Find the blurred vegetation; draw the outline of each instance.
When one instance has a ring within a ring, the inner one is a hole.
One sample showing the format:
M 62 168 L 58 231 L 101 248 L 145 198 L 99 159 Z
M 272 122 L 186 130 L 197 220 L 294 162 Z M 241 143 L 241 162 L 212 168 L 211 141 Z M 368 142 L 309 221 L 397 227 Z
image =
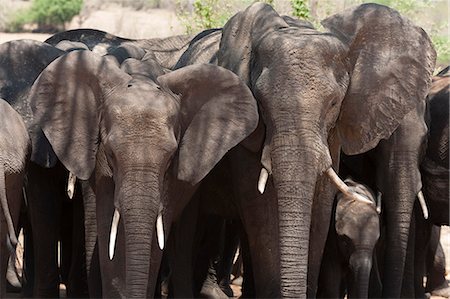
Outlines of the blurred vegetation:
M 12 9 L 10 3 L 29 3 L 28 1 L 8 0 L 0 0 L 0 30 L 7 31 L 16 31 L 23 30 L 25 24 L 37 24 L 37 27 L 42 29 L 55 28 L 64 29 L 64 23 L 68 21 L 82 9 L 81 15 L 89 15 L 89 11 L 96 11 L 112 5 L 118 5 L 136 10 L 143 10 L 155 8 L 165 8 L 175 10 L 179 19 L 184 26 L 187 33 L 194 33 L 205 29 L 221 27 L 225 24 L 227 20 L 237 12 L 244 9 L 256 0 L 107 0 L 31 0 L 31 5 L 26 9 Z M 351 6 L 369 2 L 373 2 L 389 6 L 397 10 L 425 30 L 431 38 L 438 54 L 438 65 L 445 65 L 450 64 L 449 16 L 448 0 L 442 0 L 296 0 L 261 0 L 271 5 L 281 14 L 286 14 L 312 22 L 321 31 L 320 21 L 328 16 Z
M 64 29 L 64 24 L 72 19 L 76 15 L 78 15 L 82 7 L 83 0 L 33 0 L 30 7 L 16 12 L 8 23 L 8 29 L 11 31 L 19 31 L 27 24 L 37 24 L 37 31 L 54 31 Z
M 351 6 L 371 2 L 389 6 L 395 9 L 408 18 L 427 32 L 434 44 L 438 55 L 437 65 L 442 66 L 450 64 L 450 40 L 448 34 L 448 22 L 449 18 L 448 11 L 448 4 L 446 0 L 319 0 L 262 0 L 271 5 L 281 14 L 287 14 L 301 19 L 305 19 L 311 22 L 320 30 L 320 21 L 328 16 Z M 185 27 L 187 33 L 194 33 L 205 29 L 222 27 L 230 17 L 240 10 L 242 10 L 255 1 L 251 0 L 233 0 L 229 1 L 211 0 L 193 0 L 191 10 L 189 7 L 189 0 L 176 0 L 177 14 Z

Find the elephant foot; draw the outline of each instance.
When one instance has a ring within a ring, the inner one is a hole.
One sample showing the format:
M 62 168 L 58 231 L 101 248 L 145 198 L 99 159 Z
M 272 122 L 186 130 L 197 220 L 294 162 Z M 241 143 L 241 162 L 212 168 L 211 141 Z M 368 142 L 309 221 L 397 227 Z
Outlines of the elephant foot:
M 431 291 L 431 295 L 434 296 L 438 296 L 446 298 L 450 298 L 450 287 L 447 283 L 446 286 L 445 286 L 442 288 L 435 289 Z
M 234 297 L 233 291 L 230 286 L 230 281 L 227 279 L 222 279 L 219 284 L 220 289 L 229 297 L 231 298 Z
M 216 279 L 210 275 L 208 275 L 202 286 L 202 287 L 200 291 L 200 297 L 204 298 L 215 299 L 228 299 L 228 297 L 222 290 L 217 283 Z

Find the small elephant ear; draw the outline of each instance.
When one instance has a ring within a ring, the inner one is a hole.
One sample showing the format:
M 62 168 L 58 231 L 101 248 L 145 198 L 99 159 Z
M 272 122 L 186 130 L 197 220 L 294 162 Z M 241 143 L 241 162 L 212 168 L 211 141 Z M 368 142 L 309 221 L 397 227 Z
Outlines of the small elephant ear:
M 231 148 L 235 146 L 254 131 L 258 123 L 257 103 L 248 87 L 233 73 L 221 67 L 207 64 L 188 66 L 159 77 L 158 81 L 175 93 L 181 95 L 180 111 L 182 131 L 182 139 L 179 146 L 178 179 L 189 182 L 193 185 L 197 183 L 206 176 L 209 172 Z
M 263 3 L 254 3 L 245 10 L 236 14 L 227 22 L 223 28 L 218 57 L 218 64 L 223 67 L 230 70 L 236 74 L 248 85 L 250 85 L 250 62 L 252 54 L 252 44 L 257 43 L 263 34 L 270 30 L 281 28 L 290 27 L 277 13 L 270 5 Z
M 81 179 L 85 180 L 89 178 L 95 166 L 95 160 L 99 139 L 99 109 L 108 98 L 119 87 L 126 84 L 132 78 L 109 61 L 89 51 L 74 51 L 55 60 L 43 71 L 34 84 L 30 92 L 30 102 L 37 125 L 41 127 L 52 146 L 57 156 L 68 170 Z
M 338 122 L 338 129 L 342 144 L 343 151 L 347 154 L 357 154 L 368 151 L 376 146 L 380 140 L 388 138 L 398 126 L 406 114 L 417 106 L 417 101 L 424 101 L 429 88 L 434 67 L 436 55 L 430 40 L 425 32 L 395 11 L 385 6 L 374 4 L 364 4 L 322 20 L 322 24 L 348 46 L 349 50 L 348 57 L 352 68 L 349 87 L 341 108 L 341 112 Z

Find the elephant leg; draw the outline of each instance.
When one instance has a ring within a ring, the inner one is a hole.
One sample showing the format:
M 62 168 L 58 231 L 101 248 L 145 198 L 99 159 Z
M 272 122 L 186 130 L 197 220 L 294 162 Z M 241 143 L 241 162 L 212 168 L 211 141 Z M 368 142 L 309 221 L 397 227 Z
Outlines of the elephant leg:
M 96 198 L 96 223 L 98 234 L 98 253 L 101 276 L 102 288 L 102 296 L 109 298 L 117 298 L 123 296 L 126 288 L 125 281 L 125 241 L 123 219 L 119 219 L 114 255 L 112 260 L 110 260 L 109 251 L 109 245 L 111 226 L 115 208 L 112 200 L 114 197 L 114 184 L 111 178 L 107 178 L 97 183 Z M 95 255 L 92 255 L 91 265 L 92 265 Z
M 222 258 L 219 267 L 218 273 L 219 285 L 222 290 L 229 297 L 233 297 L 233 292 L 230 286 L 230 281 L 234 258 L 239 245 L 239 233 L 241 225 L 240 221 L 234 220 L 227 220 L 225 226 L 224 246 L 223 251 Z
M 190 298 L 194 297 L 193 288 L 194 283 L 193 256 L 193 249 L 196 230 L 199 205 L 199 200 L 196 194 L 193 199 L 188 204 L 179 218 L 177 222 L 173 225 L 168 246 L 169 253 L 168 257 L 171 273 L 170 277 L 171 283 L 170 295 L 176 298 Z
M 23 173 L 11 174 L 5 174 L 5 181 L 6 195 L 10 212 L 14 227 L 16 231 L 16 236 L 18 235 L 19 229 L 19 219 L 22 200 L 22 191 Z M 0 237 L 2 241 L 0 249 L 1 249 L 0 266 L 0 297 L 5 299 L 6 295 L 6 275 L 10 254 L 5 241 L 7 237 L 8 231 L 5 217 L 4 216 L 4 212 L 0 209 Z
M 334 226 L 335 221 L 331 221 L 332 227 L 330 227 L 322 259 L 317 291 L 316 296 L 318 298 L 343 298 L 342 293 L 345 289 L 344 278 L 345 272 L 344 267 L 347 263 L 343 258 L 338 247 L 336 232 Z
M 426 287 L 427 291 L 436 296 L 440 296 L 448 298 L 450 295 L 450 287 L 445 277 L 446 272 L 445 265 L 446 265 L 444 252 L 442 246 L 440 242 L 440 230 L 441 228 L 437 226 L 433 226 L 431 233 L 430 244 L 429 249 L 427 252 L 427 274 L 428 272 L 427 281 L 427 285 Z
M 202 282 L 200 293 L 200 297 L 213 298 L 227 298 L 228 296 L 223 292 L 219 286 L 218 275 L 218 269 L 222 256 L 224 241 L 224 230 L 225 220 L 221 217 L 217 215 L 208 215 L 206 218 L 206 230 L 203 236 L 202 245 L 200 249 L 200 256 L 197 261 L 196 270 L 200 269 L 199 273 L 205 273 L 201 271 L 206 268 L 206 276 L 201 276 L 199 277 Z
M 33 292 L 35 297 L 59 297 L 59 275 L 57 263 L 57 248 L 59 215 L 57 211 L 60 211 L 60 207 L 61 199 L 58 197 L 63 189 L 58 178 L 65 177 L 59 166 L 49 169 L 45 169 L 31 162 L 28 170 L 28 186 L 27 194 L 34 244 L 34 266 L 35 272 L 34 279 L 35 283 Z
M 86 267 L 85 238 L 83 203 L 83 199 L 81 193 L 80 187 L 77 183 L 77 189 L 72 202 L 72 215 L 71 231 L 72 229 L 71 252 L 72 252 L 71 257 L 70 269 L 68 274 L 67 295 L 68 297 L 81 298 L 85 298 L 89 296 L 88 291 Z
M 59 237 L 60 243 L 59 241 L 60 270 L 61 283 L 65 285 L 68 294 L 68 279 L 72 258 L 72 219 L 73 213 L 72 208 L 73 205 L 66 200 L 63 200 L 61 204 L 61 217 Z
M 22 290 L 21 294 L 23 298 L 29 298 L 33 296 L 34 282 L 34 254 L 32 230 L 31 226 L 31 222 L 28 208 L 26 208 L 23 217 L 23 223 L 24 245 L 23 263 L 22 282 Z
M 270 177 L 263 195 L 257 191 L 257 186 L 261 169 L 260 159 L 258 154 L 253 153 L 240 146 L 230 151 L 230 167 L 233 173 L 240 174 L 235 176 L 236 180 L 232 182 L 235 189 L 237 204 L 243 227 L 243 229 L 248 240 L 248 245 L 252 268 L 256 294 L 257 297 L 271 298 L 281 296 L 280 283 L 279 252 L 278 209 L 274 188 Z M 246 271 L 244 263 L 244 272 L 246 278 Z M 239 181 L 245 177 L 245 182 Z

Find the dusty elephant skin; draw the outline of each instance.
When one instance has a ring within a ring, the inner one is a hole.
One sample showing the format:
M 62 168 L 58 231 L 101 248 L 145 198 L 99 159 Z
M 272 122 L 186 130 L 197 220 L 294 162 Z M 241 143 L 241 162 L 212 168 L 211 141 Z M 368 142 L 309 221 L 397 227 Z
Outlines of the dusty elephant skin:
M 98 247 L 104 297 L 153 297 L 162 251 L 174 214 L 166 207 L 171 200 L 187 202 L 198 184 L 229 149 L 233 147 L 252 132 L 256 126 L 258 119 L 255 100 L 246 86 L 232 72 L 216 66 L 202 65 L 188 67 L 163 75 L 163 69 L 151 58 L 140 61 L 130 58 L 117 67 L 117 60 L 99 56 L 88 51 L 74 51 L 56 60 L 44 70 L 34 84 L 30 96 L 35 117 L 62 163 L 81 180 L 89 180 L 96 197 L 97 213 Z M 159 231 L 155 235 L 155 225 Z
M 17 244 L 18 224 L 22 200 L 22 188 L 25 171 L 31 151 L 31 144 L 29 136 L 24 123 L 19 114 L 6 102 L 0 98 L 0 190 L 1 210 L 0 237 L 2 241 L 0 249 L 0 276 L 2 280 L 0 284 L 0 298 L 6 298 L 6 279 L 5 281 L 9 257 L 15 258 L 15 254 L 10 256 L 11 251 L 8 247 L 5 240 L 9 239 L 14 252 Z
M 323 175 L 338 155 L 340 145 L 345 153 L 354 155 L 369 151 L 378 145 L 380 151 L 390 152 L 395 155 L 379 154 L 380 164 L 386 167 L 393 165 L 397 172 L 391 174 L 381 189 L 385 198 L 388 232 L 384 282 L 383 297 L 399 297 L 409 231 L 410 217 L 415 196 L 420 188 L 420 177 L 417 169 L 412 176 L 403 177 L 396 174 L 409 172 L 418 162 L 417 155 L 427 129 L 422 126 L 411 143 L 401 139 L 409 133 L 403 129 L 397 130 L 405 117 L 409 115 L 407 122 L 423 119 L 424 101 L 429 86 L 436 55 L 429 39 L 423 30 L 415 26 L 392 9 L 374 4 L 365 4 L 330 17 L 322 22 L 328 32 L 322 33 L 305 26 L 290 26 L 268 5 L 258 3 L 233 16 L 224 27 L 218 58 L 219 64 L 238 74 L 251 88 L 259 104 L 266 131 L 261 163 L 271 176 L 278 204 L 281 289 L 280 297 L 315 297 L 320 261 L 328 228 L 321 228 L 310 235 L 310 227 L 326 226 L 331 212 L 332 187 Z M 315 254 L 308 255 L 309 248 L 313 248 Z M 412 153 L 403 160 L 402 153 Z M 389 141 L 379 142 L 392 136 Z M 389 173 L 386 168 L 381 173 Z
M 159 64 L 165 68 L 172 69 L 175 65 L 183 53 L 188 47 L 193 37 L 190 35 L 182 35 L 163 38 L 142 39 L 136 40 L 118 37 L 103 31 L 92 29 L 75 29 L 58 33 L 48 38 L 45 42 L 54 46 L 55 46 L 64 41 L 78 42 L 86 45 L 89 49 L 102 55 L 107 54 L 110 50 L 123 45 L 132 45 L 154 53 Z

